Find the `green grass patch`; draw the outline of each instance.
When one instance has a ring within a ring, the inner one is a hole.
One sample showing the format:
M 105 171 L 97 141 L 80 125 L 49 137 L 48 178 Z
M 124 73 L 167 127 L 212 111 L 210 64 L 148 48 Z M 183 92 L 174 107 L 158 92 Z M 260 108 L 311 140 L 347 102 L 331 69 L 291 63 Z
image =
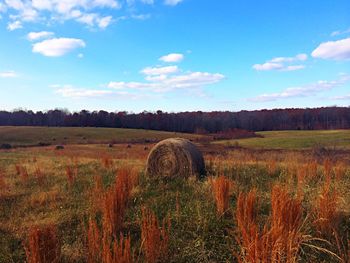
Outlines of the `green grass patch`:
M 319 130 L 317 131 L 274 131 L 258 132 L 256 133 L 263 136 L 263 138 L 253 138 L 233 140 L 229 140 L 214 142 L 219 144 L 234 145 L 239 145 L 243 147 L 249 148 L 272 149 L 287 149 L 291 150 L 296 149 L 308 149 L 319 146 L 326 147 L 330 147 L 350 149 L 350 130 Z

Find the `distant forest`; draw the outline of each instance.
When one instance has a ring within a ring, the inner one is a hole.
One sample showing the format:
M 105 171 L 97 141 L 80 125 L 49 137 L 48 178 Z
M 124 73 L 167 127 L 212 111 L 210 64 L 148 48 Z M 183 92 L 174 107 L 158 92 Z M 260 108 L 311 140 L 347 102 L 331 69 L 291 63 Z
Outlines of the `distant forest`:
M 72 113 L 66 110 L 55 109 L 44 112 L 40 111 L 35 112 L 28 110 L 0 111 L 0 126 L 30 126 L 101 127 L 126 128 L 146 129 L 194 133 L 215 133 L 233 129 L 241 129 L 253 131 L 280 130 L 307 130 L 330 129 L 350 129 L 350 107 L 323 107 L 325 108 L 301 109 L 283 109 L 233 112 L 200 112 L 202 111 L 190 112 L 170 113 L 161 111 L 136 113 L 96 111 L 91 112 L 84 110 Z

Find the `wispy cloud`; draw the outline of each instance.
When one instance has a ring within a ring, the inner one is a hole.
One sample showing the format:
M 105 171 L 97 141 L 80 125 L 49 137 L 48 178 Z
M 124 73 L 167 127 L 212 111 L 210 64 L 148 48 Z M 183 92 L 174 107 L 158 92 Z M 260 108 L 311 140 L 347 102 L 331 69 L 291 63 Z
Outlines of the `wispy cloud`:
M 133 5 L 134 6 L 136 2 L 151 5 L 155 4 L 155 0 L 144 0 L 138 1 L 130 0 L 126 0 L 126 4 L 120 0 L 30 0 L 5 0 L 0 3 L 0 13 L 8 13 L 8 17 L 10 21 L 8 24 L 8 30 L 12 31 L 23 27 L 26 22 L 45 22 L 73 20 L 87 25 L 93 27 L 104 29 L 114 22 L 118 21 L 119 19 L 106 14 L 105 9 L 113 10 L 114 9 L 128 8 L 131 10 L 125 10 L 131 13 L 135 12 Z M 150 18 L 150 14 L 130 14 L 127 18 L 142 20 Z M 164 4 L 171 6 L 179 4 L 183 0 L 164 0 Z
M 174 6 L 182 2 L 184 0 L 165 0 L 164 3 L 166 5 Z
M 7 28 L 10 31 L 14 31 L 14 30 L 23 28 L 23 26 L 21 22 L 21 21 L 16 20 L 18 21 L 9 22 Z
M 334 41 L 330 41 L 322 43 L 312 52 L 312 56 L 316 58 L 335 60 L 346 60 L 350 59 L 350 38 L 346 38 L 340 40 Z
M 272 70 L 285 71 L 292 71 L 299 70 L 305 68 L 305 66 L 300 64 L 294 65 L 290 65 L 293 63 L 299 63 L 303 61 L 306 61 L 308 57 L 307 56 L 306 54 L 299 54 L 294 57 L 276 57 L 270 60 L 269 60 L 262 64 L 257 64 L 253 65 L 253 69 L 257 70 L 258 71 L 268 71 Z
M 14 71 L 3 71 L 1 72 L 0 73 L 0 78 L 14 78 L 18 77 L 18 74 Z
M 31 32 L 27 34 L 27 39 L 30 41 L 35 41 L 37 40 L 50 38 L 54 36 L 54 34 L 55 33 L 46 31 L 43 31 L 39 32 Z
M 332 37 L 346 34 L 350 33 L 350 27 L 349 29 L 341 31 L 342 30 L 337 31 L 333 31 L 331 34 Z
M 120 90 L 147 90 L 153 92 L 167 92 L 175 90 L 183 90 L 198 89 L 212 84 L 217 83 L 224 79 L 224 75 L 218 73 L 198 72 L 191 72 L 182 74 L 174 75 L 160 75 L 156 77 L 152 78 L 146 78 L 147 82 L 110 82 L 107 87 Z
M 103 29 L 110 25 L 113 20 L 111 16 L 103 16 L 101 10 L 103 8 L 116 9 L 121 8 L 121 2 L 114 0 L 34 0 L 30 1 L 14 0 L 5 0 L 5 2 L 0 4 L 0 10 L 3 12 L 8 12 L 10 20 L 12 20 L 8 25 L 8 30 L 14 30 L 22 27 L 24 22 L 52 21 L 59 20 L 59 21 L 72 20 L 98 27 Z
M 331 90 L 344 84 L 350 81 L 350 75 L 342 74 L 337 80 L 327 81 L 319 81 L 315 83 L 310 84 L 298 87 L 291 87 L 277 93 L 263 94 L 253 98 L 248 99 L 249 101 L 256 102 L 261 102 L 274 101 L 282 99 L 287 99 L 291 98 L 304 97 L 314 96 L 322 92 L 326 91 Z
M 177 66 L 167 66 L 165 67 L 147 67 L 142 70 L 141 69 L 141 73 L 145 74 L 146 75 L 164 75 L 175 73 L 179 70 Z
M 124 99 L 139 100 L 147 98 L 152 98 L 159 97 L 159 95 L 152 95 L 140 93 L 133 93 L 125 91 L 118 91 L 110 89 L 96 89 L 82 88 L 76 87 L 72 85 L 51 85 L 51 87 L 55 89 L 54 93 L 60 95 L 65 98 L 80 99 L 86 99 L 90 98 L 92 99 L 97 98 L 112 99 L 110 98 L 117 99 Z
M 35 53 L 39 53 L 45 56 L 52 57 L 59 57 L 64 55 L 78 48 L 82 48 L 86 46 L 85 42 L 84 41 L 80 39 L 70 38 L 55 38 L 53 39 L 45 40 L 41 42 L 37 43 L 34 44 L 32 50 Z
M 55 85 L 57 89 L 56 89 L 55 93 L 62 95 L 64 97 L 73 97 L 77 98 L 90 97 L 99 97 L 112 94 L 114 92 L 110 90 L 99 90 L 95 89 L 95 90 L 83 88 L 77 88 L 71 85 L 64 85 L 60 87 L 57 86 L 59 85 Z
M 206 96 L 203 88 L 221 81 L 226 77 L 223 74 L 217 73 L 202 72 L 198 71 L 194 72 L 188 71 L 184 72 L 176 66 L 168 66 L 164 67 L 146 67 L 139 72 L 144 76 L 144 81 L 131 81 L 127 82 L 121 81 L 111 81 L 107 84 L 102 85 L 102 89 L 95 89 L 77 88 L 70 85 L 60 86 L 51 86 L 56 89 L 56 93 L 66 97 L 97 97 L 113 95 L 124 96 L 130 96 L 137 99 L 139 95 L 143 97 L 147 95 L 152 96 L 159 96 L 164 93 L 175 91 L 184 91 L 201 97 Z
M 346 94 L 348 95 L 338 96 L 332 97 L 333 100 L 350 100 L 350 94 Z

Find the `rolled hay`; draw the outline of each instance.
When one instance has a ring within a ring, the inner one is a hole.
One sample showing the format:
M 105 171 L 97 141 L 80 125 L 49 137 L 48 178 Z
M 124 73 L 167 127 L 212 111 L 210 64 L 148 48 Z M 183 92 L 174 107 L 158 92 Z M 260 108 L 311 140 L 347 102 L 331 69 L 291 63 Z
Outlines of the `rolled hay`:
M 147 169 L 146 171 L 149 176 L 160 177 L 183 177 L 185 178 L 194 175 L 200 178 L 205 177 L 205 166 L 203 156 L 202 154 L 196 146 L 188 140 L 181 138 L 171 138 L 162 141 L 155 145 L 149 154 L 147 162 Z

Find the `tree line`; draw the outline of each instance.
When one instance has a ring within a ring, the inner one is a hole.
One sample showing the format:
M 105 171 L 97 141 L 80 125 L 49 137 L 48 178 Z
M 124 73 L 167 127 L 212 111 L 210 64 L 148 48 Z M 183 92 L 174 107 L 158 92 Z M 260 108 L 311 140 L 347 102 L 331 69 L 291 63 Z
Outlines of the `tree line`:
M 350 129 L 350 107 L 323 107 L 321 108 L 293 109 L 284 109 L 262 110 L 233 112 L 225 111 L 201 112 L 203 111 L 174 113 L 161 111 L 151 112 L 131 113 L 123 111 L 119 112 L 95 111 L 91 111 L 83 110 L 79 112 L 70 112 L 67 110 L 58 109 L 46 111 L 39 111 L 35 112 L 28 110 L 0 111 L 0 126 L 38 126 L 69 127 L 102 127 L 146 129 L 181 132 L 215 133 L 232 129 L 241 129 L 253 131 L 280 130 L 308 130 L 331 129 Z

